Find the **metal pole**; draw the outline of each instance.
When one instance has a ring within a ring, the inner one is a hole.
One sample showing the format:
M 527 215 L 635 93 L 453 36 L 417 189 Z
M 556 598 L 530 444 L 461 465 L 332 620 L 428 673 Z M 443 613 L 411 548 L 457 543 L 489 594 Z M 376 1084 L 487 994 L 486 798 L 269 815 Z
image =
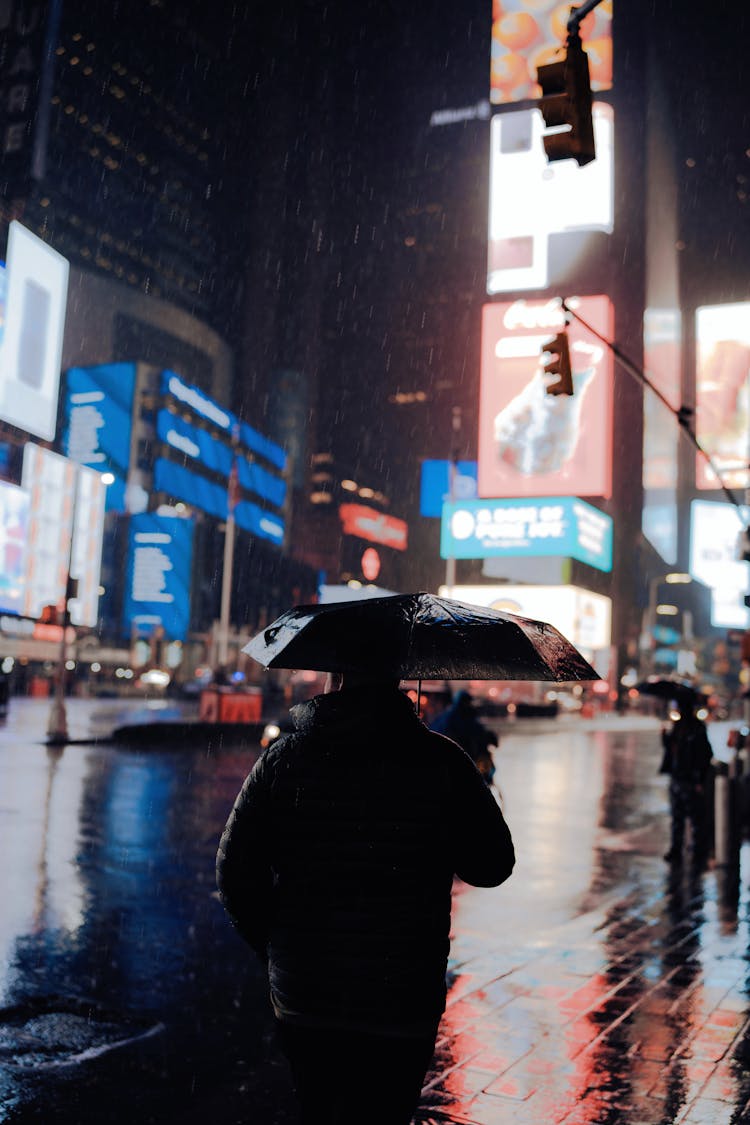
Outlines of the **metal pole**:
M 69 739 L 65 701 L 66 666 L 67 652 L 67 631 L 70 621 L 68 603 L 71 592 L 71 571 L 76 523 L 78 482 L 79 478 L 78 467 L 75 465 L 73 479 L 70 532 L 65 579 L 65 590 L 62 620 L 62 632 L 55 678 L 55 690 L 47 728 L 47 738 L 49 743 L 60 745 L 66 743 Z
M 232 510 L 227 515 L 225 532 L 221 600 L 220 623 L 218 654 L 219 652 L 218 663 L 222 667 L 228 663 L 228 646 L 230 622 L 230 608 L 235 535 L 235 520 Z
M 449 504 L 452 504 L 455 498 L 455 483 L 457 472 L 457 464 L 459 452 L 459 436 L 461 428 L 461 407 L 453 406 L 452 411 L 452 422 L 451 445 L 449 465 L 449 491 L 448 496 Z M 456 581 L 456 560 L 451 553 L 446 559 L 445 583 L 451 597 Z

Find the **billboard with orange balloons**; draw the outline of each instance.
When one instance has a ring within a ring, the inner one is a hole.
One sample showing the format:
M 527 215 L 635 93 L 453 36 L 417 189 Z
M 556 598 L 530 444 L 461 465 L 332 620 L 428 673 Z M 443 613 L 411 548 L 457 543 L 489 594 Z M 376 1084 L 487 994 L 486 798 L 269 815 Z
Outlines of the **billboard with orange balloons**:
M 539 98 L 542 93 L 536 81 L 537 67 L 561 59 L 567 35 L 566 28 L 571 9 L 570 3 L 561 3 L 557 0 L 493 0 L 490 100 L 494 105 Z M 581 38 L 588 57 L 592 91 L 600 91 L 612 88 L 612 46 L 611 29 L 613 0 L 603 0 L 581 22 Z

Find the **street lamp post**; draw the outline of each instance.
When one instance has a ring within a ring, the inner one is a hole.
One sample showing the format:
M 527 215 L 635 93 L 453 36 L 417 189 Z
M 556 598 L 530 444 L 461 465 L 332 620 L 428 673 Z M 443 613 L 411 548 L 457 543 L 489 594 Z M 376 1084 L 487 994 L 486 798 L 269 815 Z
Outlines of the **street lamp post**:
M 671 572 L 664 575 L 659 575 L 651 578 L 648 585 L 649 595 L 642 626 L 643 642 L 643 647 L 647 649 L 647 671 L 653 671 L 653 660 L 654 628 L 657 623 L 657 619 L 659 603 L 658 598 L 659 588 L 663 585 L 688 584 L 692 582 L 692 575 L 681 572 Z

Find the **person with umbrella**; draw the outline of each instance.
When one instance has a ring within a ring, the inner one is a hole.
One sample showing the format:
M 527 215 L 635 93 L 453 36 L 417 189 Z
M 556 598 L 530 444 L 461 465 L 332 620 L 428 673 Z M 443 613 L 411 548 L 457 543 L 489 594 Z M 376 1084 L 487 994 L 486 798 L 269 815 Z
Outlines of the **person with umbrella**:
M 431 729 L 455 741 L 469 755 L 487 784 L 491 786 L 496 772 L 492 754 L 489 747 L 498 745 L 497 735 L 484 727 L 476 715 L 471 694 L 463 689 L 458 691 L 451 705 L 431 723 Z
M 704 862 L 707 856 L 709 842 L 707 838 L 708 814 L 706 794 L 713 755 L 705 724 L 696 713 L 697 694 L 691 690 L 683 690 L 677 694 L 676 701 L 679 717 L 670 728 L 665 728 L 662 733 L 663 755 L 659 773 L 670 776 L 669 791 L 671 818 L 671 845 L 664 857 L 670 863 L 682 863 L 686 821 L 691 823 L 693 861 L 697 864 Z
M 400 680 L 434 673 L 437 678 L 473 678 L 493 627 L 495 659 L 485 666 L 535 674 L 557 659 L 566 670 L 593 671 L 555 630 L 537 639 L 536 624 L 480 611 L 428 595 L 406 595 L 360 603 L 295 608 L 254 639 L 245 650 L 267 666 L 328 669 L 330 691 L 292 709 L 295 730 L 274 743 L 257 762 L 241 789 L 222 836 L 217 859 L 217 879 L 221 900 L 241 935 L 267 963 L 271 998 L 280 1042 L 290 1064 L 303 1124 L 409 1125 L 417 1104 L 445 1004 L 453 876 L 479 887 L 496 887 L 509 877 L 516 861 L 511 835 L 498 804 L 468 756 L 456 744 L 426 728 L 399 687 Z

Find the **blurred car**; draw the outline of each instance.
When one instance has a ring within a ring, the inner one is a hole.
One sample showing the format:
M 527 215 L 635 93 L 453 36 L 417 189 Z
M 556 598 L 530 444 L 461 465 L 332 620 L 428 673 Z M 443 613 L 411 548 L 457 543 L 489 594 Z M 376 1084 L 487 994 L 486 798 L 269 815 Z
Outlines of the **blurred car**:
M 261 747 L 265 749 L 272 745 L 284 734 L 291 733 L 294 728 L 291 717 L 287 716 L 282 718 L 271 720 L 266 723 L 261 734 L 260 743 Z
M 170 673 L 162 669 L 156 668 L 145 670 L 139 677 L 136 682 L 136 688 L 144 688 L 148 690 L 166 691 L 171 681 L 171 677 Z

